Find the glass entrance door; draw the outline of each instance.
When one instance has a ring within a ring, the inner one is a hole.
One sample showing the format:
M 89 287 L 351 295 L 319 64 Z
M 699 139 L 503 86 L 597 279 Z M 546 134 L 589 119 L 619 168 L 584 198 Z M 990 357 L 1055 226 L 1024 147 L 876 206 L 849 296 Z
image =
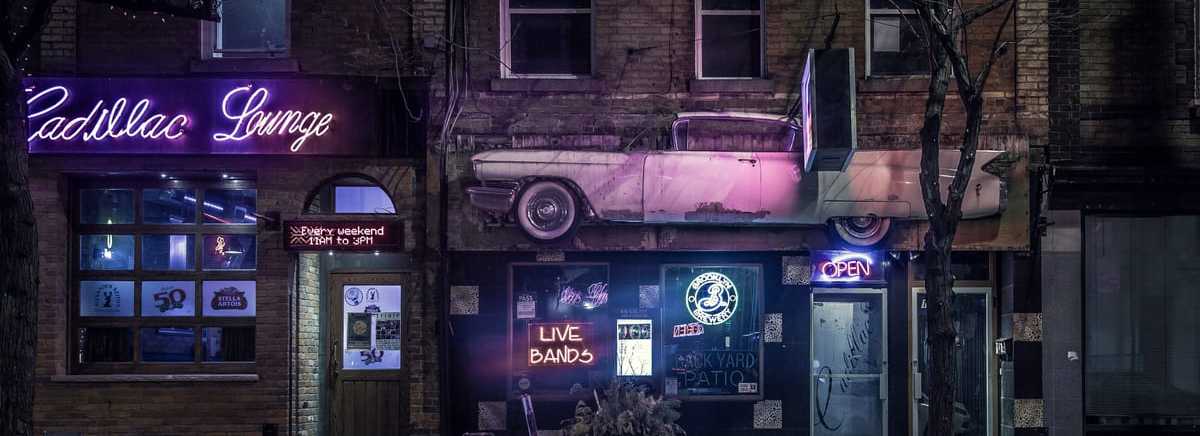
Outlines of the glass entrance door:
M 886 435 L 887 407 L 886 306 L 884 300 L 885 289 L 814 289 L 811 306 L 812 310 L 810 388 L 811 405 L 810 418 L 813 435 Z
M 954 289 L 953 305 L 955 327 L 958 334 L 955 343 L 955 358 L 959 388 L 955 395 L 953 423 L 954 436 L 990 436 L 994 427 L 992 408 L 992 385 L 988 379 L 988 374 L 993 374 L 991 352 L 993 322 L 992 317 L 990 289 L 985 287 L 964 287 Z M 926 395 L 931 384 L 928 375 L 927 318 L 927 304 L 924 288 L 914 288 L 912 299 L 912 340 L 911 345 L 912 367 L 912 391 L 913 435 L 926 435 L 926 424 L 928 417 L 928 399 Z

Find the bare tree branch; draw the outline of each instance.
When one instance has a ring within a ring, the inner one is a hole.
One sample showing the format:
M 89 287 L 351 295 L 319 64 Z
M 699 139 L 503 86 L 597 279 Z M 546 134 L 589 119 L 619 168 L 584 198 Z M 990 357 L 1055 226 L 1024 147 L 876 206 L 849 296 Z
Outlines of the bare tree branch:
M 13 65 L 20 69 L 21 59 L 26 50 L 48 22 L 54 0 L 38 0 L 33 2 L 32 8 L 26 17 L 26 21 L 11 40 L 4 38 L 5 44 L 4 51 L 11 61 Z
M 956 30 L 967 26 L 977 19 L 1003 6 L 1007 3 L 1013 3 L 1015 7 L 1015 1 L 1009 0 L 992 0 L 992 2 L 986 5 L 974 8 L 970 10 L 964 11 L 958 19 L 955 25 Z
M 978 76 L 975 81 L 976 88 L 982 91 L 986 88 L 986 83 L 993 68 L 997 60 L 1004 54 L 1009 43 L 1008 41 L 1002 42 L 1002 36 L 1007 25 L 1010 20 L 1015 14 L 1016 2 L 1012 2 L 1010 7 L 997 31 L 990 50 L 988 60 L 980 71 Z

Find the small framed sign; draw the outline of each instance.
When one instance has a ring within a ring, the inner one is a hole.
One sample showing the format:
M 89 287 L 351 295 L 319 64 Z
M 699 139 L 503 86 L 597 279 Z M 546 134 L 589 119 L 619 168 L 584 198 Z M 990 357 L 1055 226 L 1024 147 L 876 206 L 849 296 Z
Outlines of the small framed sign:
M 203 286 L 203 316 L 218 317 L 252 317 L 256 315 L 256 281 L 204 281 Z
M 398 250 L 403 248 L 404 231 L 401 221 L 290 221 L 285 224 L 285 233 L 286 249 L 290 251 L 312 251 L 335 250 L 364 251 L 389 250 Z
M 134 299 L 134 281 L 81 281 L 79 286 L 80 296 L 80 316 L 87 317 L 133 317 Z

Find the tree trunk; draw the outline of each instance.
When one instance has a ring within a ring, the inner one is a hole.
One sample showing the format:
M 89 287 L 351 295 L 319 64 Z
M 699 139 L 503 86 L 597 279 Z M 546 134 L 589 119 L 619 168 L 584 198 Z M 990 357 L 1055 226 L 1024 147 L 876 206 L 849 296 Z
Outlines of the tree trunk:
M 10 58 L 0 52 L 0 102 L 4 118 L 0 126 L 0 435 L 32 436 L 33 394 L 36 347 L 38 276 L 37 235 L 32 201 L 28 183 L 29 174 L 25 123 L 24 99 L 18 71 Z

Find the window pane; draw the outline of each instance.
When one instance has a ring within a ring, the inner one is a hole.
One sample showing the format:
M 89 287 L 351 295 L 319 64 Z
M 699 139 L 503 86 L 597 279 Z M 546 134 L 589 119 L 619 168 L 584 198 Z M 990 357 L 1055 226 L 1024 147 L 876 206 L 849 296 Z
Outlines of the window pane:
M 286 0 L 226 0 L 221 3 L 221 21 L 217 24 L 220 28 L 220 38 L 217 42 L 219 49 L 230 50 L 255 50 L 268 51 L 285 49 L 288 44 L 286 37 Z
M 812 331 L 814 369 L 832 374 L 846 375 L 851 374 L 878 374 L 882 372 L 883 365 L 885 361 L 882 328 L 884 322 L 882 314 L 883 306 L 878 295 L 856 296 L 843 297 L 839 296 L 820 296 L 821 301 L 813 301 L 812 315 L 816 321 Z
M 98 327 L 79 328 L 79 348 L 78 363 L 107 362 L 127 362 L 132 361 L 132 331 L 128 328 Z
M 79 315 L 83 317 L 133 317 L 134 299 L 134 281 L 81 281 L 79 285 Z
M 871 9 L 912 9 L 912 0 L 871 0 Z
M 195 281 L 144 281 L 141 286 L 141 315 L 145 317 L 190 317 L 195 315 L 196 300 Z
M 144 362 L 194 362 L 194 355 L 195 332 L 192 327 L 154 327 L 154 328 L 140 328 L 140 360 Z
M 1122 417 L 1155 416 L 1157 421 L 1170 421 L 1172 417 L 1194 417 L 1200 415 L 1200 342 L 1194 332 L 1200 329 L 1200 293 L 1196 292 L 1196 284 L 1200 282 L 1200 271 L 1196 261 L 1200 245 L 1200 216 L 1122 217 L 1089 216 L 1084 220 L 1085 320 L 1085 405 L 1089 420 L 1105 418 L 1110 422 L 1120 422 Z
M 86 189 L 80 191 L 80 224 L 130 224 L 134 223 L 133 191 L 126 189 Z
M 80 235 L 80 270 L 134 270 L 134 240 L 132 235 Z
M 203 349 L 203 360 L 207 362 L 251 362 L 255 360 L 255 327 L 205 327 L 203 333 L 202 345 Z
M 761 17 L 756 15 L 718 16 L 703 16 L 702 65 L 704 77 L 761 77 L 761 41 L 760 37 Z
M 922 42 L 909 23 L 917 18 L 910 16 L 908 21 L 899 15 L 885 16 L 875 15 L 872 19 L 872 39 L 871 70 L 872 74 L 928 74 L 928 63 L 924 46 Z
M 511 9 L 525 8 L 548 9 L 586 9 L 590 8 L 590 0 L 510 0 L 509 4 Z
M 203 204 L 204 223 L 239 224 L 254 224 L 258 221 L 255 216 L 256 210 L 256 191 L 251 189 L 211 189 L 205 191 L 205 196 Z
M 146 270 L 160 271 L 169 270 L 194 270 L 194 265 L 193 235 L 142 235 L 142 268 Z
M 387 214 L 395 213 L 395 209 L 390 198 L 384 190 L 376 186 L 336 186 L 334 190 L 335 202 L 335 213 L 354 213 Z
M 703 0 L 702 7 L 705 10 L 760 10 L 760 0 Z
M 787 122 L 761 121 L 738 119 L 699 118 L 688 120 L 686 150 L 699 151 L 789 151 L 795 139 L 795 131 Z
M 203 269 L 210 270 L 230 269 L 235 270 L 251 270 L 256 269 L 256 236 L 251 234 L 244 235 L 204 235 Z
M 143 222 L 149 224 L 194 224 L 196 212 L 196 191 L 184 189 L 145 189 L 143 193 Z
M 513 72 L 519 74 L 563 74 L 586 75 L 591 74 L 591 14 L 511 14 L 511 67 Z
M 663 334 L 663 344 L 668 375 L 677 381 L 679 395 L 756 395 L 762 393 L 760 328 L 761 322 L 761 309 L 758 304 L 761 273 L 759 268 L 744 266 L 706 266 L 673 265 L 663 267 L 663 315 L 664 329 L 671 325 L 672 335 Z

